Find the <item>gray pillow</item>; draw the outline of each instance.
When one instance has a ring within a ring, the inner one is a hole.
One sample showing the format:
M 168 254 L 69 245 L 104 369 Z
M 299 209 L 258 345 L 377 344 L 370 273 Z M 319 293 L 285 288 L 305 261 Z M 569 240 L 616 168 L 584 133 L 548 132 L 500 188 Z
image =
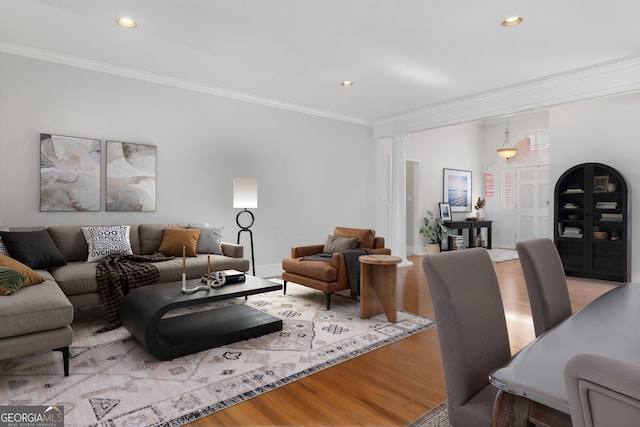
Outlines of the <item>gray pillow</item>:
M 0 253 L 1 255 L 10 256 L 10 254 L 7 248 L 3 242 L 1 236 L 0 238 Z M 5 226 L 0 226 L 0 231 L 9 231 L 9 228 Z
M 189 224 L 189 228 L 194 229 L 199 229 L 201 232 L 197 244 L 196 253 L 205 254 L 212 254 L 223 255 L 222 244 L 222 227 L 207 227 Z
M 342 252 L 346 250 L 353 249 L 357 247 L 359 241 L 359 237 L 338 237 L 329 235 L 323 249 L 322 253 L 329 254 L 336 252 Z

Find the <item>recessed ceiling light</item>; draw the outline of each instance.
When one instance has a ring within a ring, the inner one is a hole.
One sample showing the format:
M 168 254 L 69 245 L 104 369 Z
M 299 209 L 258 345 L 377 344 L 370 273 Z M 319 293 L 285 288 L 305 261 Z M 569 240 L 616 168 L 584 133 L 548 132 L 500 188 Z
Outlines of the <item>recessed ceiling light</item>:
M 508 27 L 517 25 L 521 23 L 523 19 L 522 17 L 518 16 L 514 16 L 506 18 L 502 21 L 502 25 Z
M 346 87 L 350 87 L 354 85 L 354 83 L 353 81 L 345 80 L 340 83 L 341 86 Z
M 137 23 L 132 19 L 128 17 L 121 17 L 117 19 L 117 23 L 121 26 L 127 28 L 133 28 L 137 27 Z

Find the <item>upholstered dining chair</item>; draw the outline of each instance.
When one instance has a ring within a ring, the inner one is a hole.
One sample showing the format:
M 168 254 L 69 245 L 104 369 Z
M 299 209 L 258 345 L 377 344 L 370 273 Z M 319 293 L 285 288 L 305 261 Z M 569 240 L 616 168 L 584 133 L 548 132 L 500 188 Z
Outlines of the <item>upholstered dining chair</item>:
M 579 354 L 570 359 L 565 366 L 564 376 L 573 427 L 619 427 L 636 426 L 640 424 L 640 366 L 603 356 L 592 354 Z
M 570 316 L 572 312 L 568 288 L 562 262 L 556 247 L 552 240 L 547 238 L 541 238 L 518 242 L 516 246 L 523 272 L 530 302 L 536 337 L 563 320 Z
M 489 372 L 509 362 L 511 355 L 504 310 L 497 277 L 487 250 L 482 247 L 440 253 L 423 257 L 423 266 L 434 309 L 444 371 L 450 423 L 455 427 L 473 427 L 491 426 L 492 408 L 498 389 L 489 383 Z

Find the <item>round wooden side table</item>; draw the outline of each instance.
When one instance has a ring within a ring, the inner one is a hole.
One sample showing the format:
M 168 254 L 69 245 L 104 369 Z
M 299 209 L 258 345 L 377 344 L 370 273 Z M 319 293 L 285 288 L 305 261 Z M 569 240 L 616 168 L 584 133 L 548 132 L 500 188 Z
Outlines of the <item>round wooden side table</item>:
M 387 318 L 390 322 L 397 322 L 397 265 L 402 261 L 401 257 L 389 255 L 364 255 L 359 257 L 360 265 L 360 318 L 365 319 L 381 313 L 385 313 Z

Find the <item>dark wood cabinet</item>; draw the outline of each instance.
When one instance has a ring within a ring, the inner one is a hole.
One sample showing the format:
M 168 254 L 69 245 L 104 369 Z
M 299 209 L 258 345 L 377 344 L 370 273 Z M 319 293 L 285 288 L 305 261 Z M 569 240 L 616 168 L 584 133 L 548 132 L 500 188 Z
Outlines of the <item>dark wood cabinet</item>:
M 567 275 L 623 282 L 630 280 L 630 212 L 626 182 L 622 175 L 612 167 L 598 163 L 585 163 L 570 168 L 558 180 L 555 187 L 555 198 L 554 217 L 556 226 L 555 241 Z

